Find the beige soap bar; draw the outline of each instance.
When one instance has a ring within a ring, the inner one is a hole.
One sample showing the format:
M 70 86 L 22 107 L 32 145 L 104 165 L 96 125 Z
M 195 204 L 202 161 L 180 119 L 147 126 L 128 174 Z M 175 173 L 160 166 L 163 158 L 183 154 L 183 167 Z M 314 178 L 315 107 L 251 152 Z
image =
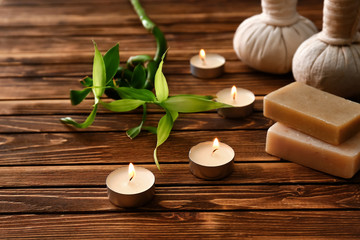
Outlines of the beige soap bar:
M 267 95 L 264 99 L 264 116 L 285 124 L 293 128 L 312 136 L 320 139 L 329 143 L 337 145 L 345 141 L 360 131 L 360 104 L 356 103 L 334 95 L 309 86 L 299 82 L 294 82 Z
M 310 136 L 288 127 L 280 123 L 276 123 L 268 130 L 266 142 L 266 152 L 270 154 L 308 167 L 343 178 L 349 178 L 353 177 L 360 167 L 360 133 L 357 134 L 343 143 L 337 146 L 332 145 Z

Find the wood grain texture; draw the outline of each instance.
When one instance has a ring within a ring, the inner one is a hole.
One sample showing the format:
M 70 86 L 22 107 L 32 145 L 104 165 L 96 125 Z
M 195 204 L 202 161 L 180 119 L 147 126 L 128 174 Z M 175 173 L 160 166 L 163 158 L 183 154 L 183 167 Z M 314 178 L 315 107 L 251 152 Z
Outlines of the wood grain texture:
M 120 52 L 124 49 L 131 50 L 138 50 L 139 45 L 146 50 L 154 50 L 156 46 L 153 37 L 145 32 L 143 35 L 135 35 L 119 37 L 114 35 L 108 36 L 70 36 L 66 37 L 58 36 L 54 36 L 45 38 L 41 37 L 30 37 L 34 45 L 42 46 L 42 51 L 55 53 L 60 52 L 80 52 L 84 51 L 93 52 L 93 45 L 92 40 L 96 41 L 99 45 L 99 50 L 104 51 L 110 48 L 118 42 L 121 45 L 119 46 Z M 184 49 L 197 51 L 202 47 L 206 49 L 219 49 L 217 50 L 232 48 L 232 43 L 233 33 L 225 33 L 221 34 L 213 33 L 205 33 L 197 36 L 198 40 L 198 43 L 194 43 L 193 39 L 195 35 L 183 33 L 184 34 L 166 34 L 166 38 L 169 46 L 173 49 Z M 32 45 L 26 44 L 30 38 L 26 37 L 9 37 L 0 39 L 0 52 L 16 53 L 21 52 L 34 52 Z M 223 42 L 223 45 L 217 45 L 219 41 Z
M 137 21 L 132 24 L 124 25 L 123 24 L 95 25 L 59 25 L 59 24 L 51 26 L 46 25 L 44 26 L 18 26 L 15 28 L 3 28 L 5 37 L 15 37 L 19 36 L 24 37 L 40 37 L 38 36 L 46 37 L 59 36 L 63 37 L 70 36 L 117 36 L 120 38 L 131 35 L 145 35 L 146 31 L 142 28 Z M 161 29 L 164 33 L 169 34 L 189 33 L 196 34 L 200 32 L 207 33 L 233 33 L 239 24 L 238 22 L 216 23 L 192 23 L 190 29 L 188 23 L 174 22 L 170 24 L 162 24 Z
M 85 119 L 86 114 L 89 114 L 92 108 L 94 101 L 93 99 L 86 99 L 80 104 L 76 106 L 72 106 L 69 99 L 38 99 L 36 100 L 6 100 L 0 101 L 0 116 L 23 115 L 28 116 L 35 115 L 51 115 L 72 114 L 70 115 L 78 114 L 82 114 Z M 262 112 L 263 106 L 263 96 L 257 96 L 254 105 L 254 111 Z M 164 112 L 161 108 L 155 105 L 151 104 L 148 107 L 148 113 L 155 113 Z M 98 113 L 111 113 L 110 111 L 102 107 L 98 108 Z M 140 109 L 133 112 L 141 113 L 141 109 Z M 37 117 L 33 116 L 33 121 L 35 121 Z M 215 112 L 214 110 L 209 112 Z M 122 113 L 117 113 L 120 115 Z
M 169 84 L 170 94 L 190 94 L 213 95 L 220 90 L 234 85 L 251 90 L 256 94 L 255 113 L 246 119 L 238 120 L 221 119 L 214 110 L 203 113 L 182 114 L 175 124 L 173 133 L 165 144 L 159 148 L 158 154 L 162 170 L 158 171 L 153 161 L 156 136 L 146 133 L 131 141 L 125 135 L 125 130 L 138 124 L 141 117 L 141 109 L 126 113 L 117 114 L 100 107 L 93 127 L 80 130 L 61 124 L 58 119 L 68 115 L 81 122 L 89 114 L 93 102 L 92 95 L 77 107 L 69 104 L 69 89 L 81 89 L 79 79 L 92 74 L 93 48 L 92 40 L 96 41 L 102 53 L 119 41 L 120 47 L 120 58 L 122 65 L 131 56 L 141 54 L 153 55 L 155 51 L 155 40 L 141 25 L 128 0 L 0 0 L 0 238 L 57 239 L 287 239 L 360 239 L 360 173 L 348 180 L 335 177 L 268 155 L 264 152 L 266 131 L 273 122 L 262 115 L 263 96 L 293 81 L 292 74 L 274 75 L 258 72 L 239 61 L 231 46 L 236 27 L 245 19 L 261 12 L 260 0 L 205 1 L 140 0 L 148 14 L 164 32 L 170 47 L 164 66 L 164 72 Z M 148 205 L 137 209 L 118 209 L 109 202 L 106 193 L 105 180 L 108 174 L 116 168 L 126 166 L 129 161 L 147 168 L 156 175 L 156 195 Z M 231 176 L 219 181 L 204 181 L 193 176 L 189 171 L 188 151 L 195 144 L 212 139 L 216 136 L 233 147 L 236 153 L 234 171 Z M 201 49 L 220 54 L 226 58 L 225 74 L 218 79 L 208 80 L 197 79 L 190 74 L 189 59 Z M 321 29 L 323 0 L 300 0 L 297 8 L 300 14 L 311 20 Z M 154 126 L 163 113 L 159 107 L 150 105 L 147 124 Z
M 45 3 L 39 0 L 38 4 L 34 3 L 9 3 L 12 1 L 2 1 L 2 6 L 3 24 L 7 23 L 6 26 L 33 25 L 39 26 L 44 25 L 56 25 L 60 22 L 64 24 L 78 25 L 107 24 L 121 24 L 128 25 L 132 23 L 137 23 L 136 15 L 132 12 L 132 8 L 128 1 L 115 1 L 109 2 L 99 5 L 93 2 L 88 2 L 81 4 L 81 2 L 73 3 L 67 2 L 57 2 Z M 153 20 L 159 24 L 164 24 L 175 19 L 178 22 L 200 22 L 205 23 L 234 21 L 240 23 L 244 18 L 261 12 L 259 1 L 240 1 L 232 0 L 224 4 L 220 1 L 213 0 L 205 2 L 201 1 L 193 1 L 189 0 L 176 3 L 176 8 L 173 7 L 173 1 L 162 1 L 160 5 L 158 1 L 142 1 L 144 7 Z M 303 0 L 299 2 L 298 11 L 305 16 L 319 18 L 318 12 L 322 10 L 322 1 L 318 0 Z M 27 18 L 26 12 L 34 14 L 31 18 Z M 14 21 L 8 24 L 5 20 L 10 18 Z M 16 12 L 25 13 L 13 16 Z M 40 21 L 45 18 L 49 21 Z
M 140 239 L 197 239 L 201 238 L 212 239 L 224 238 L 229 239 L 265 239 L 297 239 L 301 238 L 312 239 L 358 239 L 360 235 L 360 215 L 358 211 L 283 211 L 277 212 L 269 211 L 249 212 L 245 211 L 227 212 L 183 212 L 164 212 L 152 213 L 146 212 L 141 214 L 135 213 L 107 213 L 94 215 L 86 214 L 61 214 L 37 215 L 33 214 L 15 215 L 0 215 L 0 234 L 6 238 L 12 238 L 25 236 L 30 239 L 48 238 L 69 239 L 90 239 L 94 238 L 99 239 L 127 239 L 131 238 Z
M 0 133 L 22 133 L 26 132 L 30 133 L 43 132 L 49 132 L 90 131 L 102 132 L 113 131 L 125 131 L 141 122 L 141 115 L 135 113 L 133 114 L 106 114 L 98 115 L 93 125 L 86 129 L 73 129 L 66 125 L 59 122 L 59 119 L 67 115 L 15 116 L 0 116 Z M 244 119 L 225 119 L 221 117 L 216 113 L 198 113 L 194 114 L 180 114 L 180 116 L 174 125 L 173 130 L 176 131 L 195 131 L 200 129 L 205 130 L 213 130 L 217 131 L 222 130 L 251 130 L 258 129 L 267 130 L 274 122 L 264 117 L 262 113 L 254 113 L 250 116 Z M 153 126 L 157 126 L 158 122 L 165 113 L 160 113 L 156 114 L 149 114 L 147 117 L 146 125 Z M 84 116 L 76 115 L 71 115 L 72 118 L 80 122 L 84 120 Z
M 91 65 L 93 58 L 93 46 L 87 50 L 89 51 L 75 52 L 60 52 L 56 53 L 56 58 L 54 58 L 54 53 L 44 52 L 27 52 L 5 53 L 0 54 L 0 66 L 14 66 L 18 65 L 20 69 L 22 68 L 21 64 L 35 66 L 40 64 L 44 65 L 55 64 L 63 64 L 67 65 L 78 64 L 87 64 Z M 184 49 L 172 49 L 168 51 L 166 63 L 169 63 L 169 65 L 173 62 L 181 61 L 188 64 L 190 59 L 193 55 L 198 54 L 199 49 L 192 49 L 188 50 Z M 120 53 L 120 63 L 124 65 L 126 61 L 130 56 L 142 54 L 153 55 L 155 51 L 154 49 L 150 50 L 140 50 L 138 49 L 130 51 L 126 49 L 122 49 Z M 239 61 L 233 49 L 213 49 L 212 52 L 221 54 L 225 57 L 227 61 L 236 62 L 240 66 L 244 66 L 244 70 L 246 65 Z M 104 52 L 107 49 L 103 49 Z M 167 70 L 164 68 L 165 72 Z M 250 69 L 249 67 L 246 68 Z
M 153 163 L 153 152 L 156 142 L 156 135 L 145 133 L 133 140 L 129 139 L 124 132 L 74 132 L 72 133 L 50 133 L 28 134 L 16 134 L 0 135 L 0 165 L 35 165 L 64 164 L 127 163 L 131 160 L 132 162 Z M 239 130 L 237 131 L 189 131 L 173 132 L 169 138 L 158 150 L 158 157 L 160 162 L 188 162 L 188 153 L 191 147 L 203 141 L 210 141 L 219 136 L 219 140 L 228 144 L 234 149 L 236 155 L 235 161 L 271 161 L 279 159 L 264 153 L 265 145 L 266 131 L 262 130 L 244 131 L 246 130 Z
M 35 62 L 32 64 L 23 64 L 20 66 L 17 64 L 9 64 L 1 66 L 2 72 L 0 72 L 0 78 L 19 78 L 26 77 L 31 78 L 40 76 L 43 77 L 78 77 L 78 81 L 74 81 L 77 82 L 86 76 L 91 76 L 92 72 L 92 62 L 82 64 L 76 63 L 68 64 L 70 63 L 48 64 L 35 64 Z M 167 76 L 173 74 L 181 75 L 179 74 L 189 75 L 191 74 L 190 69 L 190 64 L 188 60 L 177 60 L 171 61 L 168 57 L 164 67 L 164 74 Z M 227 61 L 225 67 L 225 74 L 228 73 L 255 73 L 256 71 L 247 66 L 243 63 L 239 61 L 235 60 Z M 11 61 L 24 61 L 21 59 L 14 59 Z M 193 53 L 194 56 L 197 53 Z M 191 57 L 189 55 L 189 60 Z M 45 59 L 42 61 L 46 61 Z
M 166 75 L 171 95 L 182 94 L 214 95 L 219 91 L 234 85 L 251 90 L 257 95 L 265 95 L 292 82 L 293 80 L 292 76 L 288 75 L 279 76 L 275 79 L 270 75 L 258 72 L 254 73 L 234 74 L 224 74 L 221 78 L 210 80 L 198 79 L 190 75 Z M 6 81 L 0 81 L 0 87 L 3 91 L 0 97 L 0 100 L 5 100 L 10 99 L 14 100 L 31 99 L 69 99 L 69 89 L 81 89 L 79 81 L 80 77 L 37 77 L 25 78 L 7 78 Z
M 155 164 L 142 165 L 135 162 L 135 164 L 148 168 L 155 174 L 157 186 L 181 186 L 185 187 L 191 185 L 222 185 L 222 186 L 234 184 L 302 184 L 306 183 L 319 184 L 329 184 L 338 183 L 347 184 L 360 183 L 360 173 L 356 174 L 352 179 L 346 180 L 313 170 L 294 163 L 285 162 L 263 163 L 236 163 L 234 172 L 228 177 L 224 179 L 216 181 L 204 181 L 193 176 L 190 172 L 188 164 L 170 164 L 160 163 L 161 171 L 157 170 Z M 51 187 L 64 186 L 68 187 L 83 186 L 105 186 L 105 181 L 108 174 L 119 167 L 127 166 L 126 163 L 121 165 L 105 165 L 55 166 L 18 166 L 0 167 L 0 187 L 9 187 L 13 188 L 22 187 Z
M 261 210 L 320 209 L 360 209 L 360 185 L 354 185 L 274 185 L 240 185 L 236 186 L 202 186 L 180 187 L 156 187 L 156 192 L 152 201 L 136 210 L 150 212 L 163 211 L 202 211 L 203 209 L 220 210 Z M 32 213 L 38 213 L 45 212 L 49 213 L 92 212 L 117 211 L 126 212 L 126 209 L 120 209 L 111 204 L 107 198 L 106 187 L 101 188 L 53 188 L 31 189 L 6 189 L 0 190 L 1 199 L 0 204 L 0 212 L 4 214 L 9 213 L 19 213 L 23 212 Z

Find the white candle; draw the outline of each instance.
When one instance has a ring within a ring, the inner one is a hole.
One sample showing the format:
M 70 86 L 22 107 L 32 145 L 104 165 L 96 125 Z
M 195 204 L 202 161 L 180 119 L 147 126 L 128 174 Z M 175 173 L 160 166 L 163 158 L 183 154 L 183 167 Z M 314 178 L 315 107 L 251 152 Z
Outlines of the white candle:
M 144 168 L 140 167 L 134 167 L 130 163 L 129 168 L 125 167 L 119 168 L 110 173 L 106 179 L 106 183 L 108 191 L 109 200 L 114 204 L 120 207 L 138 207 L 146 203 L 151 200 L 154 194 L 155 190 L 154 183 L 155 185 L 155 177 L 152 172 Z
M 191 172 L 197 177 L 209 180 L 215 180 L 223 178 L 229 175 L 233 170 L 234 162 L 233 162 L 235 154 L 234 150 L 228 145 L 224 143 L 219 143 L 218 147 L 215 146 L 217 138 L 213 142 L 209 141 L 200 143 L 196 145 L 191 148 L 189 153 L 190 167 Z
M 231 88 L 227 88 L 220 91 L 216 95 L 216 101 L 225 103 L 234 107 L 230 108 L 224 108 L 218 109 L 218 113 L 222 116 L 228 118 L 241 118 L 245 117 L 249 115 L 253 112 L 253 107 L 255 99 L 254 93 L 246 89 L 241 88 L 237 88 L 234 86 Z
M 196 77 L 201 78 L 215 78 L 219 76 L 224 72 L 225 58 L 218 54 L 212 53 L 208 53 L 207 55 L 203 49 L 201 49 L 198 55 L 193 56 L 190 60 L 191 73 Z

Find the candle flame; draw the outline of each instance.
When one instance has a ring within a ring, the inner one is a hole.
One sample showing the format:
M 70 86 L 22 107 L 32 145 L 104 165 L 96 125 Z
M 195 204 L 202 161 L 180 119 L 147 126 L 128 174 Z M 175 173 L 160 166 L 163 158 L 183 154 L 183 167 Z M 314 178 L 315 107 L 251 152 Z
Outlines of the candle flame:
M 235 101 L 235 100 L 237 96 L 237 90 L 235 85 L 234 85 L 231 90 L 231 95 L 233 100 Z
M 129 165 L 128 171 L 129 177 L 129 181 L 131 181 L 135 176 L 135 169 L 133 164 L 131 162 Z
M 203 63 L 205 63 L 206 55 L 205 50 L 203 49 L 201 49 L 199 53 L 199 56 Z
M 213 150 L 212 154 L 216 152 L 219 148 L 219 142 L 218 138 L 215 138 L 213 142 Z

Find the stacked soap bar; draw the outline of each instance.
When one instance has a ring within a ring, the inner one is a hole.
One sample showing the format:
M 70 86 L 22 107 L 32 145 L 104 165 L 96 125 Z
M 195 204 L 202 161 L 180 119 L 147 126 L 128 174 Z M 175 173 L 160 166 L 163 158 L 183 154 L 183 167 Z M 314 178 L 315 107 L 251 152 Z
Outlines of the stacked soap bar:
M 336 96 L 298 82 L 294 82 L 267 95 L 264 99 L 264 115 L 267 117 L 279 122 L 272 126 L 268 131 L 266 143 L 266 151 L 270 154 L 337 176 L 345 178 L 351 178 L 360 168 L 360 104 Z

